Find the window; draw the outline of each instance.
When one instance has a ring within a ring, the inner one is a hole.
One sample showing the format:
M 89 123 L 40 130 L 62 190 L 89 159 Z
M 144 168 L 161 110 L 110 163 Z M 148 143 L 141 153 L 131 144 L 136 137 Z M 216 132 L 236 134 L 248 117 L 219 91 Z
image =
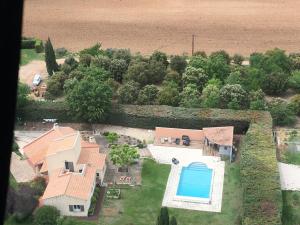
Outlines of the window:
M 84 210 L 84 206 L 82 205 L 69 205 L 69 209 L 70 211 L 79 212 L 83 212 Z
M 100 176 L 99 173 L 96 173 L 96 176 L 99 177 Z
M 82 173 L 82 169 L 79 169 L 79 173 Z

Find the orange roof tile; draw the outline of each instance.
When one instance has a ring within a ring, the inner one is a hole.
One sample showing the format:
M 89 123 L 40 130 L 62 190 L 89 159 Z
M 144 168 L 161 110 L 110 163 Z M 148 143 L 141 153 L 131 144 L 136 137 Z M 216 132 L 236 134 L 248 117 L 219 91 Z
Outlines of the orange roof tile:
M 23 147 L 24 154 L 26 155 L 31 164 L 36 165 L 42 163 L 43 163 L 45 157 L 47 153 L 47 150 L 49 146 L 51 141 L 58 138 L 75 132 L 76 131 L 69 127 L 55 127 L 34 140 Z
M 51 141 L 50 142 L 47 152 L 47 156 L 54 154 L 58 152 L 67 150 L 72 148 L 74 145 L 78 137 L 79 138 L 80 138 L 80 134 L 78 130 L 76 133 L 69 134 L 58 138 Z
M 202 130 L 190 129 L 171 128 L 161 127 L 156 127 L 155 132 L 155 137 L 158 138 L 165 137 L 178 138 L 182 139 L 182 135 L 188 135 L 190 139 L 191 140 L 195 140 L 197 141 L 202 140 L 204 139 L 203 132 Z
M 67 172 L 62 175 L 62 169 L 58 169 L 50 175 L 49 182 L 43 195 L 42 199 L 44 200 L 50 198 L 64 195 L 80 199 L 87 200 L 91 195 L 92 187 L 94 183 L 96 174 L 96 169 L 87 165 L 83 173 L 79 173 Z
M 83 142 L 82 143 L 81 147 L 82 146 L 80 155 L 78 159 L 78 164 L 87 164 L 92 167 L 96 169 L 101 170 L 104 168 L 106 158 L 106 154 L 99 153 L 99 145 L 95 144 L 91 144 L 90 147 L 87 147 L 88 146 L 87 143 Z M 83 147 L 84 145 L 85 147 Z
M 233 134 L 234 128 L 233 126 L 229 126 L 227 127 L 217 127 L 203 128 L 204 134 L 205 137 L 212 142 L 221 145 L 228 146 L 232 146 L 233 142 Z

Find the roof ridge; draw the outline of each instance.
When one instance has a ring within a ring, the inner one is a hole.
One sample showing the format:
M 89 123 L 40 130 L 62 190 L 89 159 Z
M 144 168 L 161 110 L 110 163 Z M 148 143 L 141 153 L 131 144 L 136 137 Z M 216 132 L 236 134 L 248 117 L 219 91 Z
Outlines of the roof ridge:
M 64 136 L 62 136 L 52 140 L 53 141 L 58 141 L 63 139 L 69 137 L 76 135 L 78 135 L 78 132 L 80 131 L 75 131 L 74 133 L 63 135 L 62 133 L 60 134 Z
M 44 136 L 48 134 L 53 131 L 54 131 L 54 128 L 53 128 L 48 131 L 44 133 L 30 142 L 23 146 L 23 149 L 29 145 L 35 142 Z

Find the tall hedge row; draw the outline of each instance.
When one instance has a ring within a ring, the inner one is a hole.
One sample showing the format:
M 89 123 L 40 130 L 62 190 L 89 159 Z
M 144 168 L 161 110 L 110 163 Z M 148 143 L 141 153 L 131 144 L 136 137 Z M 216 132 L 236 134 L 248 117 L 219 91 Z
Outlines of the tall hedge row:
M 260 225 L 264 224 L 273 225 L 277 225 L 281 224 L 280 216 L 281 214 L 282 202 L 281 189 L 279 183 L 279 175 L 276 156 L 276 150 L 272 134 L 272 121 L 271 116 L 269 120 L 258 123 L 252 123 L 249 128 L 244 141 L 240 149 L 241 151 L 241 158 L 240 162 L 241 166 L 241 182 L 243 187 L 244 197 L 243 205 L 244 209 L 244 225 Z
M 247 131 L 245 138 L 241 146 L 241 182 L 244 190 L 243 199 L 243 225 L 281 225 L 280 219 L 282 203 L 276 156 L 276 151 L 272 135 L 272 118 L 268 112 L 256 111 L 239 111 L 220 109 L 190 109 L 178 107 L 162 106 L 115 105 L 106 121 L 98 121 L 103 123 L 151 129 L 157 126 L 161 126 L 185 128 L 194 128 L 198 129 L 211 126 L 222 126 L 231 125 L 235 127 L 235 133 L 243 133 Z M 83 121 L 75 121 L 69 112 L 67 105 L 62 102 L 58 103 L 46 102 L 35 102 L 27 105 L 24 109 L 23 114 L 23 118 L 28 121 L 41 121 L 45 118 L 56 118 L 60 122 L 85 122 Z

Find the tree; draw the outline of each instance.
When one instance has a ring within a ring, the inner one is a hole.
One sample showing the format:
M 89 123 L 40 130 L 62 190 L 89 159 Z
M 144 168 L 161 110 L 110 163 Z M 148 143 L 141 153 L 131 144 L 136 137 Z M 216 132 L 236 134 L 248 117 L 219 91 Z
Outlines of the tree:
M 214 78 L 210 79 L 207 83 L 207 85 L 213 85 L 219 88 L 223 87 L 222 86 L 222 81 L 219 79 Z
M 152 55 L 150 57 L 150 61 L 154 61 L 161 62 L 165 67 L 166 68 L 168 67 L 169 63 L 167 57 L 168 56 L 164 53 L 159 51 L 154 51 Z
M 235 72 L 231 72 L 227 78 L 226 77 L 225 84 L 238 84 L 242 85 L 243 83 L 242 76 L 240 71 L 233 71 Z
M 89 76 L 87 78 L 75 83 L 73 87 L 67 91 L 67 102 L 69 106 L 72 113 L 77 117 L 84 120 L 89 122 L 93 122 L 105 119 L 111 109 L 112 91 L 110 87 L 104 82 L 103 83 L 99 82 L 94 78 Z
M 91 64 L 93 66 L 102 68 L 108 71 L 109 71 L 110 66 L 111 62 L 111 59 L 107 56 L 103 55 L 99 55 L 97 58 L 93 58 Z
M 211 57 L 209 58 L 207 66 L 207 74 L 211 80 L 211 78 L 214 78 L 219 79 L 222 81 L 224 81 L 228 76 L 230 72 L 230 68 L 223 56 L 219 55 L 215 55 L 217 56 Z
M 245 60 L 243 56 L 238 54 L 235 54 L 232 58 L 234 64 L 238 65 L 242 65 L 243 61 Z
M 137 159 L 140 157 L 136 148 L 134 147 L 132 147 L 126 144 L 122 145 L 114 145 L 112 146 L 109 154 L 110 156 L 110 158 L 114 165 L 116 165 L 122 168 L 127 170 L 129 165 L 133 162 L 133 160 Z
M 117 141 L 119 137 L 117 133 L 113 132 L 109 132 L 109 133 L 106 137 L 107 141 L 108 139 L 109 144 L 113 144 Z
M 203 88 L 207 82 L 208 80 L 208 76 L 205 74 L 203 69 L 199 68 L 198 69 L 193 67 L 188 66 L 186 69 L 185 74 L 184 72 L 182 79 L 185 87 L 186 86 L 189 84 L 195 84 L 200 92 L 201 92 Z
M 132 55 L 131 57 L 131 53 L 129 49 L 114 49 L 113 51 L 112 58 L 115 59 L 122 59 L 126 61 L 127 65 L 129 65 L 131 61 Z
M 174 106 L 178 106 L 180 100 L 179 95 L 178 87 L 176 83 L 172 82 L 169 82 L 163 86 L 162 90 L 159 91 L 158 97 L 158 101 L 160 105 L 167 105 Z
M 224 50 L 220 50 L 212 53 L 211 54 L 209 57 L 210 59 L 222 57 L 225 61 L 227 65 L 228 64 L 229 65 L 231 61 L 230 55 Z
M 171 69 L 178 72 L 180 74 L 182 74 L 184 72 L 187 65 L 186 58 L 183 56 L 176 55 L 171 57 L 170 66 Z
M 91 55 L 87 54 L 80 54 L 79 61 L 80 64 L 85 67 L 89 67 L 91 65 L 92 57 Z
M 204 58 L 207 58 L 207 55 L 205 51 L 198 51 L 194 52 L 193 56 L 200 56 Z
M 160 211 L 160 214 L 157 219 L 157 225 L 169 225 L 169 217 L 168 208 L 166 207 L 162 207 Z
M 95 57 L 97 57 L 104 54 L 104 52 L 105 51 L 101 50 L 101 43 L 97 43 L 89 48 L 84 49 L 79 52 L 79 56 L 85 55 L 89 55 Z
M 128 65 L 124 59 L 113 59 L 110 64 L 109 69 L 112 75 L 115 80 L 121 83 L 123 79 L 123 77 L 127 70 Z
M 137 100 L 139 93 L 140 88 L 139 87 L 139 83 L 133 81 L 129 81 L 123 85 L 118 89 L 118 99 L 120 103 L 127 104 L 131 104 L 135 102 Z
M 64 83 L 68 76 L 63 72 L 58 72 L 51 76 L 51 77 L 47 82 L 47 89 L 45 97 L 47 99 L 53 99 L 62 95 L 63 91 Z
M 188 84 L 187 86 L 183 88 L 183 90 L 180 94 L 180 103 L 179 105 L 183 107 L 190 108 L 195 108 L 200 107 L 200 94 L 198 90 L 196 85 L 194 84 Z
M 298 53 L 290 53 L 289 56 L 290 62 L 291 60 L 292 70 L 300 70 L 300 54 Z
M 20 82 L 18 84 L 17 97 L 16 108 L 17 114 L 19 114 L 21 110 L 28 102 L 28 94 L 30 93 L 30 89 L 28 85 Z
M 34 221 L 36 225 L 57 225 L 58 223 L 59 218 L 60 214 L 59 210 L 57 209 L 53 206 L 43 206 L 38 209 L 37 210 L 34 216 Z
M 78 64 L 78 63 L 73 56 L 70 56 L 66 58 L 64 62 L 64 64 L 66 64 L 70 66 L 71 67 L 71 71 L 72 71 L 77 68 Z
M 178 84 L 179 86 L 181 83 L 181 75 L 177 72 L 173 70 L 167 70 L 166 76 L 164 77 L 164 81 L 169 82 L 174 82 Z
M 288 86 L 293 89 L 297 91 L 298 92 L 300 92 L 300 70 L 295 70 L 297 71 L 293 71 L 291 76 L 288 81 Z
M 162 62 L 154 60 L 152 60 L 149 62 L 148 69 L 149 73 L 148 74 L 148 84 L 152 84 L 161 83 L 163 80 L 166 74 L 166 68 L 164 64 Z
M 205 108 L 219 108 L 220 106 L 220 89 L 218 86 L 211 84 L 209 84 L 203 89 L 201 97 L 201 106 Z
M 248 107 L 248 97 L 246 92 L 242 87 L 241 85 L 237 84 L 230 85 L 228 84 L 224 86 L 223 86 L 220 91 L 220 102 L 222 107 L 225 108 L 240 109 L 244 109 Z
M 247 91 L 256 90 L 262 89 L 263 83 L 266 78 L 266 74 L 265 73 L 262 69 L 258 69 L 253 67 L 246 67 L 243 71 L 242 69 L 243 77 L 243 86 Z
M 263 91 L 260 89 L 256 91 L 251 91 L 249 95 L 250 105 L 250 109 L 253 110 L 266 110 L 267 107 L 265 99 L 265 95 Z
M 59 69 L 58 64 L 57 64 L 55 55 L 54 50 L 52 44 L 50 40 L 50 38 L 49 37 L 45 44 L 45 59 L 47 71 L 50 76 Z
M 130 64 L 126 75 L 125 76 L 125 80 L 129 81 L 130 80 L 137 82 L 143 86 L 144 86 L 149 83 L 148 82 L 149 73 L 148 68 L 148 63 L 144 62 L 137 62 Z
M 274 72 L 270 74 L 267 74 L 263 82 L 262 87 L 263 91 L 268 94 L 273 95 L 278 95 L 286 91 L 288 86 L 288 80 L 289 78 L 285 73 L 281 72 Z
M 284 126 L 287 125 L 292 125 L 295 123 L 296 119 L 295 115 L 296 113 L 294 112 L 292 107 L 289 107 L 288 103 L 281 99 L 277 98 L 274 99 L 268 103 L 268 111 L 271 113 L 273 120 L 274 125 Z
M 205 57 L 199 55 L 195 56 L 195 55 L 191 57 L 188 65 L 189 66 L 196 68 L 200 68 L 204 70 L 205 71 L 207 71 L 208 63 L 208 59 Z
M 290 105 L 291 109 L 298 115 L 300 115 L 300 94 L 298 94 L 296 95 L 291 98 Z
M 156 86 L 154 85 L 147 85 L 139 92 L 138 99 L 138 103 L 142 105 L 152 105 L 156 103 L 157 96 L 158 94 L 158 90 Z
M 178 224 L 176 218 L 173 216 L 172 216 L 170 221 L 170 225 L 177 225 Z
M 28 185 L 24 184 L 19 186 L 18 191 L 15 192 L 13 208 L 13 211 L 16 218 L 19 221 L 23 220 L 30 215 L 31 215 L 34 210 L 38 205 L 38 199 L 37 201 L 36 191 Z

